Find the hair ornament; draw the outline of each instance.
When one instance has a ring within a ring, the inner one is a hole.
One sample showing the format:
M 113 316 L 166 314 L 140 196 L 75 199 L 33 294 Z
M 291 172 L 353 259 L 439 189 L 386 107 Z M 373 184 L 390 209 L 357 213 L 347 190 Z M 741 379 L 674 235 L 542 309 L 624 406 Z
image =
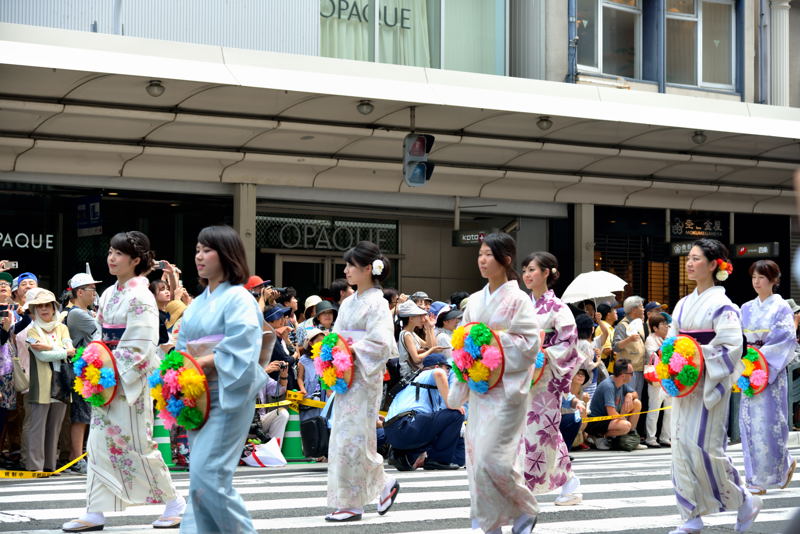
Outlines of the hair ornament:
M 372 263 L 372 273 L 377 276 L 381 275 L 384 269 L 384 262 L 380 259 L 375 259 Z
M 556 274 L 557 273 L 557 269 L 554 267 L 550 269 L 550 271 L 552 274 Z
M 733 271 L 733 265 L 729 260 L 725 260 L 718 258 L 716 261 L 717 267 L 717 271 L 715 274 L 715 278 L 719 281 L 723 282 L 727 280 L 729 276 Z

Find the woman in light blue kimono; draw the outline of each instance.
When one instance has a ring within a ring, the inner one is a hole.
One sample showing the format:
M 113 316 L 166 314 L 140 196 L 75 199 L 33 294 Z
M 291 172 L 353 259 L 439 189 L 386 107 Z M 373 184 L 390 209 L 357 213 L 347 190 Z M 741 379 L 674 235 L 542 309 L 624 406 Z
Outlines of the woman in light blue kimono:
M 195 357 L 207 376 L 211 400 L 208 420 L 201 429 L 189 432 L 191 452 L 189 503 L 181 526 L 181 533 L 256 533 L 243 501 L 232 485 L 233 478 L 254 412 L 256 394 L 266 381 L 266 374 L 259 364 L 263 321 L 256 301 L 242 286 L 249 276 L 243 243 L 234 229 L 226 226 L 212 226 L 202 230 L 198 237 L 195 259 L 198 274 L 207 289 L 184 311 L 182 327 L 176 349 L 188 352 Z
M 742 395 L 739 419 L 742 441 L 747 488 L 753 494 L 765 494 L 767 489 L 784 488 L 790 483 L 797 461 L 790 456 L 787 445 L 788 437 L 787 366 L 794 356 L 796 341 L 792 311 L 784 299 L 773 291 L 780 280 L 780 271 L 776 263 L 770 260 L 759 260 L 750 267 L 751 282 L 758 296 L 742 306 L 742 324 L 749 344 L 755 346 L 764 354 L 769 370 L 768 387 L 761 393 L 752 397 Z

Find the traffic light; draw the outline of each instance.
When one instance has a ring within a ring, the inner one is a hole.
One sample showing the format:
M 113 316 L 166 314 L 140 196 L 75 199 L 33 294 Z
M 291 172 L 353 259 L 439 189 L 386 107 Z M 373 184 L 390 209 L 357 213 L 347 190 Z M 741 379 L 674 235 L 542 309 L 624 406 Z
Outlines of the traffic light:
M 429 180 L 433 172 L 434 164 L 428 161 L 428 155 L 434 143 L 434 136 L 425 134 L 409 134 L 404 139 L 403 172 L 405 183 L 410 187 L 422 186 Z

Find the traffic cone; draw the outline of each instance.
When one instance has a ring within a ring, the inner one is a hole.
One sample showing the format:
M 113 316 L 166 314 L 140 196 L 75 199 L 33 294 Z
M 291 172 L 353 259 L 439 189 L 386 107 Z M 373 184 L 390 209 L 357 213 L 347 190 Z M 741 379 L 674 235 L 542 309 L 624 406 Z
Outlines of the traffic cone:
M 302 450 L 302 442 L 300 428 L 299 412 L 293 409 L 291 405 L 286 407 L 290 416 L 287 424 L 281 451 L 287 461 L 307 461 Z
M 163 422 L 160 417 L 156 414 L 154 418 L 153 434 L 153 438 L 156 443 L 164 461 L 167 467 L 171 468 L 175 466 L 173 462 L 170 438 L 170 432 L 164 426 Z

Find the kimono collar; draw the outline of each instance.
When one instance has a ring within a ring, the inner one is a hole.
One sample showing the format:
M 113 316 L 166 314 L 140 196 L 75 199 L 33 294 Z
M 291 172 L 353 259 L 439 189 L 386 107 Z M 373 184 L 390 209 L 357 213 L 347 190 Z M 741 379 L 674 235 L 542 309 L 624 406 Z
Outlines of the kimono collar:
M 770 306 L 775 299 L 775 297 L 779 297 L 779 295 L 775 293 L 774 293 L 768 297 L 763 302 L 757 295 L 754 300 L 757 304 L 758 306 L 762 307 L 766 307 Z
M 358 291 L 356 291 L 352 294 L 352 298 L 357 301 L 369 294 L 371 291 L 380 289 L 376 286 L 372 287 L 368 288 L 362 292 Z
M 210 298 L 223 293 L 228 289 L 231 285 L 229 281 L 223 281 L 218 285 L 216 289 L 212 292 L 208 286 L 206 287 L 205 291 Z
M 142 276 L 135 276 L 122 284 L 116 283 L 115 286 L 118 291 L 123 291 L 127 289 L 130 289 L 144 285 L 146 288 L 149 284 L 147 278 Z
M 548 289 L 539 298 L 534 300 L 534 306 L 538 306 L 544 302 L 553 298 L 554 298 L 554 292 L 552 289 Z M 534 298 L 533 292 L 530 297 Z
M 509 281 L 499 286 L 494 292 L 490 292 L 488 283 L 484 286 L 483 291 L 483 295 L 484 305 L 487 305 L 500 294 L 504 293 L 504 290 L 511 285 L 517 286 L 517 282 L 514 280 L 509 280 Z

